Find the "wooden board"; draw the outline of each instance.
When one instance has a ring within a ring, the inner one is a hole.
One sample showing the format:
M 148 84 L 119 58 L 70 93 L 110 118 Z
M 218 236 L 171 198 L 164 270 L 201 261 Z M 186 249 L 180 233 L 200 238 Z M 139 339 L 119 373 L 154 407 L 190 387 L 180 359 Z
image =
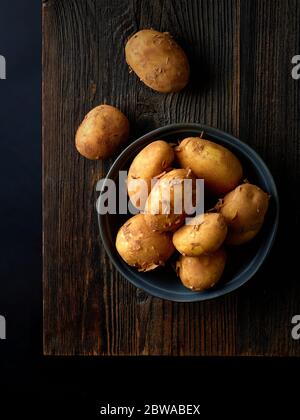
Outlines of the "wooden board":
M 300 3 L 296 0 L 147 0 L 50 0 L 43 3 L 43 210 L 44 246 L 44 354 L 53 355 L 300 355 L 300 343 L 291 339 L 291 317 L 300 311 L 300 281 L 293 271 L 297 266 L 297 250 L 290 249 L 289 244 L 298 227 L 299 201 L 296 192 L 299 175 L 299 83 L 290 77 L 292 55 L 300 54 L 298 31 L 300 20 Z M 282 208 L 281 226 L 276 245 L 264 266 L 251 282 L 232 294 L 212 301 L 193 304 L 173 303 L 150 297 L 127 282 L 114 269 L 100 243 L 94 204 L 96 200 L 95 182 L 106 174 L 111 162 L 91 162 L 80 157 L 74 149 L 74 134 L 79 123 L 88 110 L 102 102 L 118 106 L 129 118 L 133 129 L 131 141 L 156 127 L 175 122 L 200 122 L 228 131 L 254 147 L 263 157 L 271 169 L 280 189 Z M 178 94 L 163 95 L 153 92 L 128 73 L 123 48 L 127 38 L 135 31 L 146 26 L 171 32 L 188 53 L 192 69 L 192 81 L 186 90 Z

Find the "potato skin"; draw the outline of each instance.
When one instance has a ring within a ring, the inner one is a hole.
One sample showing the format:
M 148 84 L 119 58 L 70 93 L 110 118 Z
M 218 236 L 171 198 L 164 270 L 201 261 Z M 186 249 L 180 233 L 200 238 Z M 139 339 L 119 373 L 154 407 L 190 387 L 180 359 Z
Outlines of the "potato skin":
M 269 195 L 257 186 L 249 183 L 245 183 L 237 187 L 225 196 L 218 206 L 220 212 L 223 216 L 229 228 L 226 243 L 234 245 L 239 245 L 245 243 L 254 238 L 262 227 L 269 203 Z
M 262 225 L 256 229 L 243 232 L 242 232 L 231 230 L 229 232 L 226 242 L 229 245 L 241 245 L 248 242 L 254 238 L 258 233 L 259 232 Z
M 133 205 L 143 210 L 145 203 L 138 199 L 138 194 L 142 186 L 134 184 L 134 180 L 143 180 L 146 182 L 148 189 L 148 196 L 151 190 L 151 180 L 161 174 L 170 167 L 174 159 L 174 152 L 172 147 L 166 142 L 162 140 L 158 140 L 151 143 L 141 150 L 132 162 L 128 172 L 128 193 Z
M 165 261 L 172 255 L 175 249 L 173 245 L 171 235 L 168 233 L 162 233 L 154 232 L 150 229 L 149 229 L 144 220 L 144 216 L 142 214 L 138 214 L 130 218 L 119 230 L 116 239 L 116 247 L 118 252 L 124 261 L 129 265 L 135 267 L 140 271 L 148 271 L 154 269 L 159 266 L 164 265 Z
M 85 117 L 78 129 L 76 134 L 75 141 L 76 147 L 79 153 L 85 157 L 92 160 L 105 159 L 113 155 L 121 144 L 128 140 L 129 132 L 129 122 L 125 115 L 121 111 L 114 107 L 109 105 L 99 105 L 90 111 Z
M 183 89 L 188 82 L 190 72 L 189 63 L 185 53 L 179 45 L 174 41 L 169 33 L 165 32 L 161 32 L 151 29 L 143 29 L 132 36 L 128 41 L 125 47 L 125 54 L 127 63 L 144 84 L 156 91 L 164 93 L 177 92 Z
M 205 187 L 212 193 L 221 197 L 236 187 L 240 182 L 242 178 L 243 172 L 241 164 L 236 156 L 230 151 L 224 147 L 213 142 L 197 137 L 191 137 L 184 139 L 176 149 L 176 158 L 180 165 L 182 167 L 191 169 L 197 178 L 205 179 Z
M 208 289 L 214 286 L 220 279 L 224 271 L 226 260 L 226 254 L 225 249 L 221 248 L 215 252 L 209 255 L 203 255 L 196 257 L 180 256 L 176 266 L 178 274 L 184 286 L 194 291 L 200 292 Z
M 192 221 L 196 223 L 198 220 L 198 224 L 193 224 L 185 225 L 175 232 L 173 236 L 173 243 L 175 247 L 182 255 L 195 257 L 203 254 L 212 253 L 221 247 L 227 235 L 227 226 L 224 218 L 221 214 L 215 213 L 206 213 L 206 214 L 198 216 Z
M 183 182 L 186 179 L 192 179 L 192 189 L 188 205 L 194 205 L 195 193 L 195 179 L 193 174 L 190 170 L 184 169 L 174 169 L 161 177 L 153 188 L 147 199 L 144 212 L 145 221 L 151 230 L 161 232 L 174 231 L 180 227 L 184 222 L 186 216 L 185 212 L 175 213 L 175 200 L 180 205 L 183 211 L 184 186 Z M 169 198 L 166 194 L 165 188 L 170 188 Z M 180 190 L 182 199 L 178 200 Z M 164 214 L 164 211 L 168 211 L 169 212 Z

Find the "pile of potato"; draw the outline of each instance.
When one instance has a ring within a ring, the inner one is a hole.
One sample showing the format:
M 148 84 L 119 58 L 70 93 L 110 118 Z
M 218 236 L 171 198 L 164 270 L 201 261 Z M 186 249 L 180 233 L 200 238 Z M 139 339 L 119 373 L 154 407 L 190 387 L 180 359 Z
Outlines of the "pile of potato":
M 133 160 L 128 173 L 128 192 L 130 199 L 135 206 L 141 209 L 141 213 L 130 218 L 119 230 L 116 240 L 117 251 L 126 263 L 140 271 L 148 271 L 164 265 L 176 250 L 179 254 L 176 265 L 177 272 L 184 286 L 195 291 L 202 291 L 212 287 L 219 281 L 225 268 L 226 258 L 225 245 L 242 245 L 255 237 L 261 228 L 268 208 L 269 196 L 257 186 L 246 182 L 242 183 L 243 171 L 240 161 L 232 152 L 220 145 L 199 137 L 191 137 L 183 140 L 175 147 L 162 140 L 154 141 L 144 148 Z M 191 204 L 195 206 L 195 189 L 191 188 L 187 195 L 184 190 L 184 179 L 191 179 L 192 183 L 198 178 L 204 179 L 206 191 L 216 196 L 216 206 L 209 212 L 195 217 L 192 224 L 185 224 L 186 213 L 175 214 L 176 199 L 181 200 L 186 194 Z M 144 182 L 148 188 L 148 195 L 137 202 L 139 194 L 139 182 L 131 182 L 137 180 Z M 170 186 L 170 194 L 164 195 L 164 185 Z M 151 189 L 151 179 L 156 181 Z M 152 200 L 156 205 L 151 205 Z
M 269 196 L 258 187 L 249 183 L 243 183 L 243 168 L 238 158 L 229 150 L 211 141 L 198 137 L 190 137 L 182 140 L 178 146 L 174 147 L 162 140 L 155 141 L 143 149 L 134 159 L 128 172 L 128 194 L 133 205 L 139 208 L 141 212 L 128 220 L 119 230 L 116 240 L 116 249 L 125 262 L 141 271 L 148 271 L 163 265 L 177 251 L 180 255 L 177 261 L 177 272 L 183 284 L 192 290 L 201 291 L 214 286 L 222 276 L 226 261 L 225 242 L 229 245 L 241 245 L 254 238 L 261 228 L 268 208 Z M 152 29 L 144 29 L 133 35 L 125 45 L 125 59 L 131 69 L 145 85 L 158 92 L 165 93 L 177 92 L 183 89 L 189 81 L 190 67 L 186 54 L 168 32 L 159 32 Z M 111 105 L 103 104 L 91 110 L 86 116 L 77 131 L 75 140 L 76 148 L 81 155 L 89 159 L 105 159 L 113 155 L 129 137 L 129 121 L 121 111 Z M 191 207 L 195 207 L 195 187 L 196 179 L 205 179 L 205 189 L 219 200 L 213 211 L 197 217 L 192 224 L 185 225 L 186 213 L 176 211 L 178 204 L 182 204 L 183 197 L 187 197 Z M 147 188 L 146 194 L 141 196 L 141 185 L 138 181 L 143 181 Z M 184 179 L 191 179 L 191 188 L 186 190 Z M 169 185 L 170 193 L 166 197 L 164 185 Z M 157 181 L 153 186 L 152 179 Z

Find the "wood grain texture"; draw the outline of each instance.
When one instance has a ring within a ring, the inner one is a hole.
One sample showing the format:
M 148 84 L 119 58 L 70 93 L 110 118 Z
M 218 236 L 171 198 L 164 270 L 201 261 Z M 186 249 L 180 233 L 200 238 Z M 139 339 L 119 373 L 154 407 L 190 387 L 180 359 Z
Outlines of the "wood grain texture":
M 281 207 L 279 231 L 274 249 L 262 268 L 249 285 L 241 289 L 238 303 L 239 339 L 238 353 L 246 354 L 293 356 L 300 355 L 300 344 L 291 338 L 291 318 L 300 311 L 300 287 L 298 271 L 298 250 L 294 247 L 299 229 L 299 195 L 294 193 L 299 189 L 300 168 L 299 164 L 300 150 L 299 146 L 300 110 L 300 84 L 291 77 L 292 64 L 290 59 L 300 51 L 299 27 L 300 19 L 300 4 L 298 0 L 286 1 L 256 1 L 241 2 L 241 90 L 240 137 L 256 149 L 265 160 L 274 176 L 279 192 Z
M 86 111 L 102 102 L 117 106 L 129 117 L 132 127 L 131 141 L 156 127 L 175 122 L 200 122 L 222 129 L 242 138 L 262 154 L 277 178 L 283 197 L 289 199 L 293 209 L 299 209 L 299 201 L 295 194 L 299 172 L 298 118 L 299 112 L 299 88 L 289 75 L 291 57 L 300 51 L 297 30 L 300 20 L 298 1 L 246 0 L 48 0 L 43 5 L 43 203 L 44 227 L 44 354 L 49 355 L 292 355 L 300 354 L 300 346 L 290 339 L 290 319 L 300 308 L 298 279 L 286 274 L 286 265 L 292 254 L 281 248 L 295 232 L 296 216 L 291 216 L 290 231 L 283 228 L 276 248 L 258 275 L 245 287 L 225 297 L 213 301 L 193 304 L 173 303 L 150 297 L 127 282 L 114 269 L 99 241 L 96 214 L 94 207 L 96 199 L 95 182 L 106 174 L 111 162 L 91 162 L 80 157 L 74 149 L 74 133 Z M 179 94 L 160 95 L 145 87 L 133 74 L 129 75 L 123 52 L 124 43 L 132 33 L 144 27 L 170 31 L 187 52 L 191 63 L 192 79 L 187 89 Z M 288 209 L 282 212 L 288 217 Z

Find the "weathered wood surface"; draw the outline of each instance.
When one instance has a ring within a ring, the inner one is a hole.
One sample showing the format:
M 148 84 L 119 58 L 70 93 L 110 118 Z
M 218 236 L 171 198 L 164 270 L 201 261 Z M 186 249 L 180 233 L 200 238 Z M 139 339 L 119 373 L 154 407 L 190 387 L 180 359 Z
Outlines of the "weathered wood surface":
M 299 200 L 297 193 L 299 175 L 299 84 L 290 77 L 292 55 L 300 54 L 299 36 L 300 4 L 298 0 L 150 0 L 48 0 L 43 3 L 43 188 L 44 248 L 44 354 L 52 355 L 300 355 L 300 345 L 291 339 L 291 317 L 300 311 L 300 283 L 297 268 L 297 249 L 289 246 L 298 229 Z M 118 106 L 130 119 L 133 129 L 131 140 L 157 127 L 173 122 L 200 122 L 228 131 L 254 147 L 266 161 L 273 173 L 281 194 L 281 226 L 275 247 L 264 266 L 251 282 L 232 294 L 213 301 L 194 304 L 176 304 L 150 297 L 127 282 L 114 269 L 99 241 L 94 203 L 96 199 L 95 182 L 105 175 L 111 163 L 91 162 L 80 157 L 74 149 L 74 134 L 79 123 L 88 110 L 102 102 Z M 153 92 L 128 73 L 123 50 L 126 40 L 133 32 L 145 26 L 171 32 L 188 53 L 192 68 L 192 81 L 186 90 L 178 94 L 163 95 Z

